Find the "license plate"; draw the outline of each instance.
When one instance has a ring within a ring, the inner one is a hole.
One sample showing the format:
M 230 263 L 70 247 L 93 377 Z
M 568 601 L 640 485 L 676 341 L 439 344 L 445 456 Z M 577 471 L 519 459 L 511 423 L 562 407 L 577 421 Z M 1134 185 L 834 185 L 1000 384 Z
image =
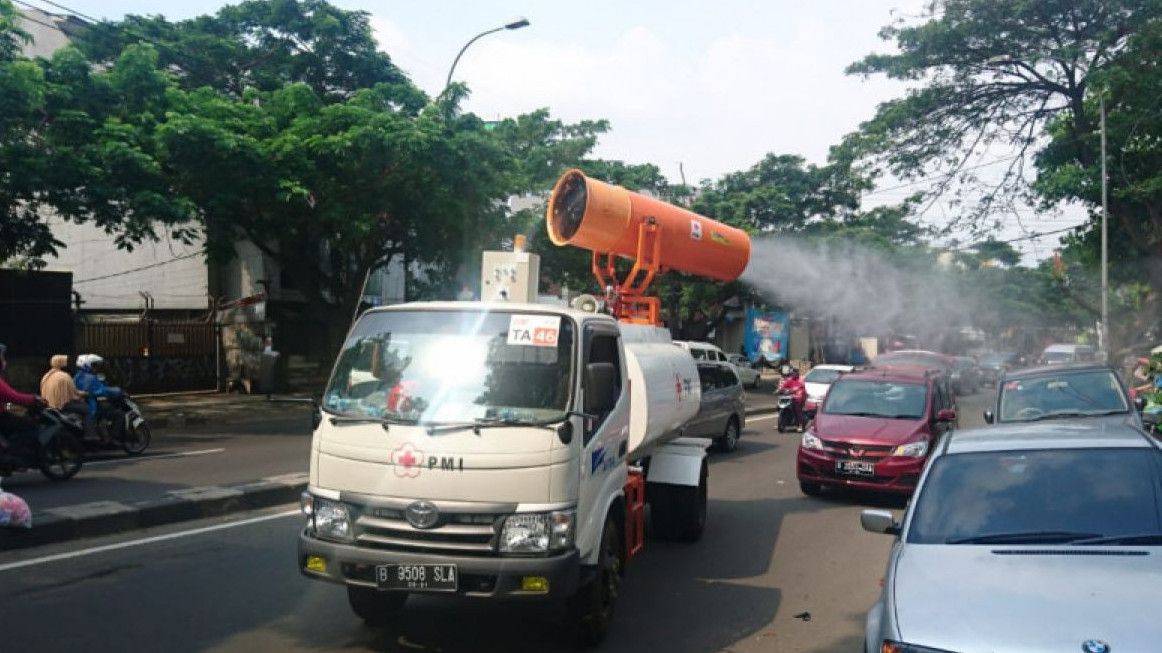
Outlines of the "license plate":
M 418 564 L 416 565 L 381 565 L 376 567 L 376 579 L 378 587 L 382 589 L 417 591 L 438 591 L 453 592 L 458 589 L 458 571 L 456 565 L 450 564 Z
M 874 475 L 874 463 L 861 461 L 849 461 L 845 460 L 836 462 L 836 472 L 840 474 L 861 476 L 865 476 L 869 477 Z

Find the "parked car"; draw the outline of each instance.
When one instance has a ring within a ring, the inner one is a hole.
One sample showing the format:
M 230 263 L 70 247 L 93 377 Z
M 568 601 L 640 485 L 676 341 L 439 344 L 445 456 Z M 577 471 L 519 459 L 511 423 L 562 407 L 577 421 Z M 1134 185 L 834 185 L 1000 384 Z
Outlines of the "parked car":
M 743 384 L 751 388 L 757 388 L 762 375 L 747 358 L 740 354 L 732 354 L 728 356 L 728 360 L 735 370 Z
M 1015 352 L 1007 351 L 1005 352 L 994 352 L 985 354 L 980 357 L 978 365 L 983 382 L 991 385 L 996 383 L 1004 373 L 1017 366 L 1019 359 L 1019 355 Z
M 817 411 L 819 406 L 823 401 L 831 384 L 843 374 L 853 372 L 853 366 L 845 365 L 822 364 L 814 367 L 804 376 L 807 397 L 804 411 L 810 419 Z
M 888 510 L 865 510 L 860 517 L 863 529 L 895 536 L 880 597 L 866 617 L 865 653 L 960 651 L 1081 651 L 1085 653 L 1157 650 L 1162 639 L 1162 621 L 1151 607 L 1162 571 L 1162 449 L 1158 443 L 1132 427 L 1077 421 L 1003 426 L 952 433 L 934 455 L 900 524 Z
M 956 357 L 954 361 L 950 379 L 953 389 L 958 394 L 971 394 L 977 391 L 982 383 L 981 374 L 976 362 L 972 357 Z
M 687 427 L 687 436 L 712 438 L 720 450 L 729 452 L 735 449 L 745 426 L 745 408 L 744 391 L 740 380 L 732 365 L 725 363 L 700 362 L 697 366 L 701 385 L 701 407 L 699 412 Z
M 697 341 L 674 341 L 674 344 L 689 351 L 692 357 L 698 361 L 729 362 L 727 355 L 718 347 L 709 343 Z
M 1049 419 L 1084 418 L 1097 418 L 1114 422 L 1125 422 L 1138 427 L 1142 426 L 1141 418 L 1117 374 L 1109 367 L 1095 363 L 1074 363 L 1044 366 L 1005 374 L 998 385 L 993 407 L 983 414 L 989 424 L 1037 421 Z
M 1045 348 L 1039 360 L 1040 365 L 1049 365 L 1080 362 L 1094 362 L 1097 358 L 1096 350 L 1091 346 L 1075 344 L 1054 344 Z
M 942 435 L 956 426 L 957 416 L 952 397 L 937 371 L 920 368 L 888 368 L 845 374 L 834 382 L 810 427 L 802 436 L 797 458 L 797 475 L 802 493 L 816 495 L 824 488 L 850 488 L 886 493 L 911 494 L 931 450 Z

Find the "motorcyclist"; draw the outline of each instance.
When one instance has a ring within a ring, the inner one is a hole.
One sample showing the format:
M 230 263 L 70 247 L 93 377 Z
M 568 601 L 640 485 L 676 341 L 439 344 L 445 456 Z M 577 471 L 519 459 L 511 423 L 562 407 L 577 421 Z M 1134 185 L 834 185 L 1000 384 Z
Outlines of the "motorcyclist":
M 801 430 L 805 423 L 804 407 L 807 395 L 805 383 L 800 377 L 799 372 L 796 368 L 791 367 L 786 374 L 776 389 L 776 394 L 781 394 L 785 392 L 791 396 L 792 402 L 792 406 L 798 426 Z
M 34 437 L 36 430 L 36 422 L 30 418 L 17 416 L 7 411 L 6 405 L 10 403 L 32 409 L 46 406 L 45 400 L 36 395 L 21 393 L 10 387 L 3 375 L 8 365 L 5 356 L 7 347 L 0 343 L 0 457 L 7 455 L 18 439 L 24 437 Z
M 40 392 L 50 406 L 63 412 L 70 413 L 83 419 L 87 414 L 88 408 L 84 394 L 77 389 L 73 379 L 65 369 L 68 362 L 68 355 L 58 354 L 50 357 L 50 368 L 41 379 Z
M 104 359 L 97 354 L 84 354 L 77 357 L 78 372 L 74 380 L 76 386 L 79 391 L 86 393 L 90 420 L 95 424 L 100 420 L 109 420 L 112 425 L 112 433 L 102 433 L 102 439 L 112 438 L 116 441 L 122 438 L 124 427 L 124 421 L 120 410 L 106 402 L 98 402 L 100 398 L 113 399 L 120 398 L 124 393 L 120 388 L 106 384 L 102 375 Z

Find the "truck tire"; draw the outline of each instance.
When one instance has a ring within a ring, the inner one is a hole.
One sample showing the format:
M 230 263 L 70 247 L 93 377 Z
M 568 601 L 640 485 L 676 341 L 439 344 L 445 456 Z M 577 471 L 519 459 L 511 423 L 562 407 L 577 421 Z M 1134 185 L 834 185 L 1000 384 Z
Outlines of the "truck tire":
M 351 610 L 369 626 L 377 627 L 389 625 L 400 615 L 408 597 L 407 592 L 382 591 L 372 588 L 352 586 L 347 586 L 348 599 Z
M 624 549 L 620 529 L 613 516 L 609 514 L 604 525 L 598 554 L 597 569 L 594 578 L 581 587 L 569 601 L 568 610 L 580 644 L 587 647 L 594 647 L 602 643 L 607 635 L 620 589 L 623 566 Z

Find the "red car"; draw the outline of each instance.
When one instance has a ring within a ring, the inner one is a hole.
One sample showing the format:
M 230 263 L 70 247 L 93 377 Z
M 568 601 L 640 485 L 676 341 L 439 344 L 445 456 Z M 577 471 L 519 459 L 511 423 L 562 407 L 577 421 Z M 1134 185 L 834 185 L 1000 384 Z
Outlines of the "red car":
M 951 393 L 939 372 L 920 368 L 884 368 L 844 375 L 833 384 L 811 427 L 802 436 L 797 458 L 797 475 L 801 490 L 808 495 L 818 494 L 824 487 L 845 488 L 909 495 L 914 489 L 931 450 L 940 436 L 955 426 L 957 417 Z

